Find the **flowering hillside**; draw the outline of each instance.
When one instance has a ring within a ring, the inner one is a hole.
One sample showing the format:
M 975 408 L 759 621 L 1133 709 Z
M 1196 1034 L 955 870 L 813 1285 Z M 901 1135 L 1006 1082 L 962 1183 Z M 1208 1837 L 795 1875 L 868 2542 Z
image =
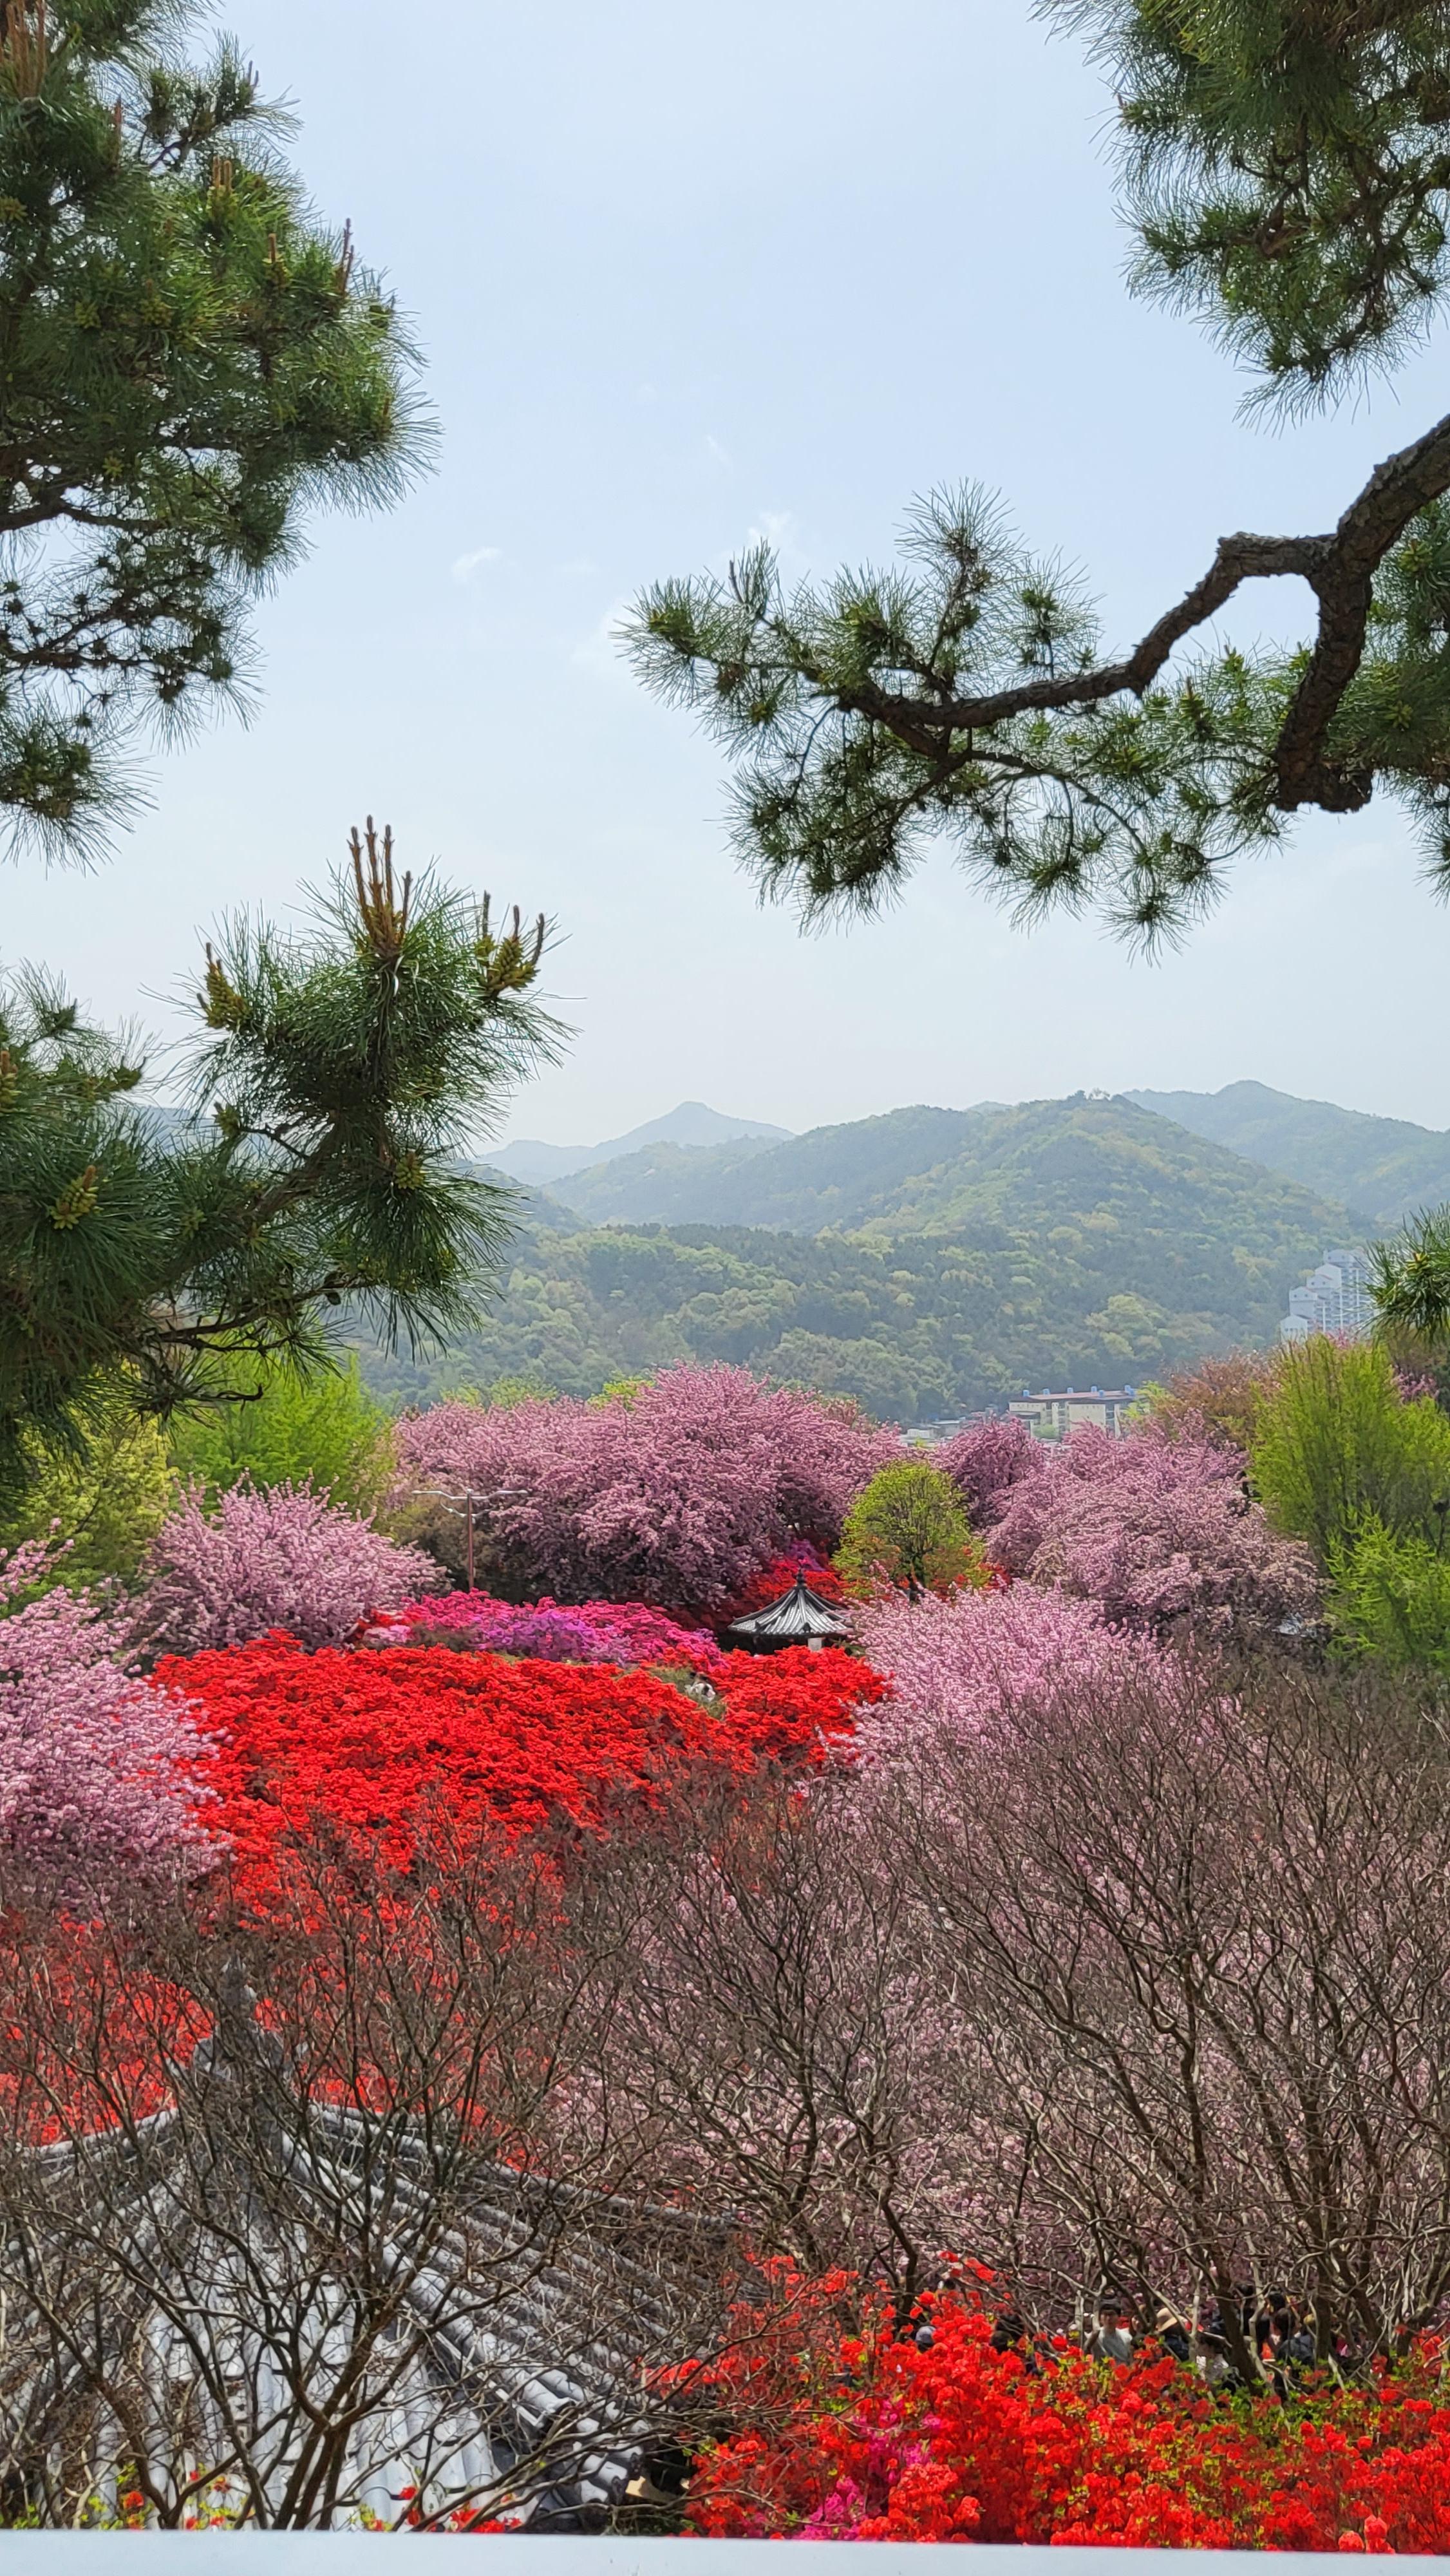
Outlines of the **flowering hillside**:
M 729 1372 L 678 1371 L 599 1406 L 448 1407 L 405 1428 L 415 1474 L 472 1496 L 488 1579 L 524 1593 L 428 1590 L 437 1565 L 308 1492 L 189 1499 L 153 1560 L 150 1595 L 128 1612 L 59 1590 L 43 1549 L 0 1576 L 0 1858 L 10 1862 L 0 2154 L 165 2109 L 195 2039 L 275 2071 L 282 2096 L 453 2133 L 457 2102 L 491 2156 L 561 2181 L 586 2169 L 639 2218 L 731 2216 L 731 2243 L 784 2304 L 727 2326 L 724 2284 L 696 2378 L 685 2527 L 704 2533 L 1424 2549 L 1446 2540 L 1450 2434 L 1433 2337 L 1446 2323 L 1450 2132 L 1450 1762 L 1436 1701 L 1301 1643 L 1295 1612 L 1320 1602 L 1325 1569 L 1253 1500 L 1245 1457 L 1180 1388 L 1162 1420 L 1116 1444 L 1085 1433 L 1047 1453 L 1006 1422 L 975 1424 L 928 1466 L 858 1420 Z M 858 1596 L 824 1558 L 845 1517 L 882 1513 L 906 1478 L 1007 1570 L 985 1586 L 912 1562 Z M 852 1651 L 728 1654 L 728 1618 L 785 1591 L 800 1573 L 842 1605 Z M 1391 1385 L 1368 1422 L 1381 1450 L 1414 1411 Z M 188 1644 L 140 1678 L 126 1642 L 137 1633 Z M 939 2248 L 969 2244 L 988 2314 Z

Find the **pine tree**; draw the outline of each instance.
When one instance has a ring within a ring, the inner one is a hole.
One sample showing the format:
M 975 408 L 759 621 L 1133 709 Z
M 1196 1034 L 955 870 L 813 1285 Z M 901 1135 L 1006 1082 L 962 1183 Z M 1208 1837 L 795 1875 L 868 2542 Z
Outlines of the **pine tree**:
M 139 726 L 168 737 L 212 704 L 246 700 L 248 603 L 299 552 L 303 506 L 321 501 L 358 508 L 392 496 L 422 459 L 428 434 L 415 400 L 413 356 L 391 299 L 356 260 L 350 234 L 320 223 L 278 149 L 287 124 L 228 42 L 199 70 L 177 48 L 200 11 L 191 0 L 0 0 L 0 806 L 11 835 L 60 856 L 89 853 L 132 799 L 124 746 Z
M 474 1324 L 508 1226 L 512 1194 L 459 1168 L 476 1134 L 500 1109 L 512 1083 L 552 1049 L 556 1029 L 531 998 L 547 925 L 526 932 L 516 911 L 503 925 L 433 878 L 397 877 L 391 838 L 353 833 L 350 867 L 304 931 L 288 937 L 241 917 L 209 947 L 193 1014 L 190 1115 L 168 1119 L 137 1101 L 145 1067 L 134 1042 L 84 1028 L 75 1006 L 43 975 L 20 976 L 0 998 L 0 1475 L 22 1476 L 40 1444 L 76 1450 L 122 1392 L 154 1417 L 257 1392 L 256 1358 L 325 1363 L 332 1331 L 360 1316 L 386 1337 L 441 1338 Z
M 1126 652 L 1105 654 L 1086 592 L 1018 539 L 993 501 L 974 489 L 933 495 L 909 521 L 904 567 L 787 592 L 772 549 L 755 545 L 720 579 L 663 583 L 637 602 L 625 639 L 648 685 L 698 711 L 738 762 L 737 833 L 743 856 L 767 889 L 817 916 L 888 900 L 932 838 L 954 840 L 967 867 L 1026 912 L 1056 903 L 1093 908 L 1139 939 L 1169 934 L 1204 907 L 1238 851 L 1274 844 L 1300 807 L 1359 811 L 1379 786 L 1400 795 L 1422 830 L 1432 880 L 1450 886 L 1450 414 L 1382 463 L 1327 533 L 1225 536 L 1208 571 Z M 1043 13 L 1081 27 L 1107 70 L 1119 107 L 1125 213 L 1136 240 L 1135 287 L 1198 315 L 1260 379 L 1250 401 L 1290 412 L 1337 399 L 1401 356 L 1441 308 L 1450 274 L 1450 17 L 1441 0 L 1041 0 Z M 1292 653 L 1192 645 L 1247 580 L 1301 577 L 1318 599 L 1314 638 Z

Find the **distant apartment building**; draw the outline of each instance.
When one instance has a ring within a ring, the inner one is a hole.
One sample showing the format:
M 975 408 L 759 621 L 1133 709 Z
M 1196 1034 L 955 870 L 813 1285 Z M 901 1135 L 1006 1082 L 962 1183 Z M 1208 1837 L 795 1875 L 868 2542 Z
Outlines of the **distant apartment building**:
M 1289 1291 L 1288 1312 L 1281 1320 L 1281 1337 L 1286 1343 L 1301 1340 L 1316 1332 L 1325 1332 L 1353 1340 L 1366 1337 L 1372 1328 L 1375 1311 L 1369 1288 L 1370 1270 L 1363 1251 L 1331 1248 L 1301 1286 Z
M 1137 1401 L 1137 1390 L 1131 1386 L 1109 1391 L 1094 1387 L 1084 1391 L 1044 1392 L 1035 1396 L 1026 1393 L 1010 1402 L 1008 1409 L 1039 1440 L 1056 1442 L 1065 1438 L 1071 1431 L 1085 1426 L 1099 1428 L 1115 1438 L 1126 1428 L 1128 1415 Z

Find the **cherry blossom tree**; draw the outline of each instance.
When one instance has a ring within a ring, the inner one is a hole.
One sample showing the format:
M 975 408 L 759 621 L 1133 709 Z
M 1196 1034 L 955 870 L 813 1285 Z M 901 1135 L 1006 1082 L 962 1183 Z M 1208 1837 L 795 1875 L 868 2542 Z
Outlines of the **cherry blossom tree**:
M 951 1597 L 884 1596 L 858 1610 L 854 1623 L 869 1663 L 892 1682 L 892 1697 L 858 1714 L 856 1738 L 860 1762 L 866 1771 L 893 1760 L 904 1746 L 938 1745 L 943 1752 L 1011 1717 L 1018 1704 L 1121 1674 L 1171 1685 L 1173 1671 L 1165 1654 L 1148 1639 L 1109 1625 L 1095 1605 L 1055 1590 L 1014 1583 L 1007 1591 L 963 1591 Z
M 988 1555 L 1012 1575 L 1096 1601 L 1106 1618 L 1152 1629 L 1184 1619 L 1252 1633 L 1314 1614 L 1319 1588 L 1310 1553 L 1300 1542 L 1278 1536 L 1245 1488 L 1242 1462 L 1233 1452 L 1190 1437 L 1170 1441 L 1145 1432 L 1118 1439 L 1085 1427 L 1044 1455 L 1043 1467 L 1016 1480 L 983 1538 Z
M 284 1485 L 261 1492 L 244 1483 L 220 1495 L 208 1513 L 200 1486 L 189 1488 L 150 1550 L 138 1631 L 151 1650 L 186 1654 L 248 1641 L 281 1627 L 309 1647 L 339 1643 L 369 1611 L 394 1609 L 437 1582 L 437 1567 L 421 1549 L 396 1544 L 366 1521 L 333 1507 L 307 1488 Z
M 190 1706 L 178 1693 L 137 1677 L 130 1667 L 125 1618 L 89 1594 L 74 1594 L 55 1580 L 63 1558 L 39 1541 L 0 1556 L 0 1864 L 58 1879 L 67 1890 L 83 1891 L 120 1871 L 133 1876 L 195 1867 L 207 1850 L 204 1800 L 188 1770 L 206 1747 Z
M 604 1404 L 544 1398 L 499 1408 L 451 1401 L 401 1423 L 396 1436 L 401 1478 L 393 1503 L 403 1512 L 435 1488 L 475 1496 L 476 1523 L 490 1582 L 515 1597 L 635 1599 L 677 1611 L 711 1612 L 736 1595 L 760 1565 L 799 1537 L 833 1550 L 849 1505 L 878 1469 L 901 1455 L 898 1437 L 873 1425 L 852 1405 L 765 1386 L 742 1368 L 681 1366 Z
M 1046 1464 L 1043 1445 L 1012 1415 L 986 1417 L 972 1424 L 935 1452 L 935 1463 L 958 1487 L 974 1530 L 979 1532 L 1000 1515 L 1011 1491 L 1018 1483 L 1038 1475 Z

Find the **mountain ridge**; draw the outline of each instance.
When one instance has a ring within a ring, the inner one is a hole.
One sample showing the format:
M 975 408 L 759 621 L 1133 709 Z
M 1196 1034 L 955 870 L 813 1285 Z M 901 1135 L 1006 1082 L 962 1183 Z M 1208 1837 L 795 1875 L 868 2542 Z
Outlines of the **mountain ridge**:
M 1132 1090 L 1120 1095 L 1134 1104 L 1360 1212 L 1358 1231 L 1372 1233 L 1393 1230 L 1417 1209 L 1450 1201 L 1450 1133 L 1290 1094 L 1247 1079 L 1208 1093 Z
M 768 1147 L 728 1145 L 701 1151 L 661 1145 L 560 1180 L 550 1194 L 589 1224 L 748 1226 L 811 1235 L 827 1230 L 891 1233 L 953 1230 L 981 1222 L 1009 1229 L 1116 1215 L 1161 1224 L 1171 1212 L 1190 1232 L 1202 1213 L 1204 1195 L 1254 1198 L 1296 1242 L 1328 1227 L 1330 1241 L 1350 1223 L 1345 1207 L 1127 1100 L 1079 1093 L 1065 1099 L 948 1110 L 921 1105 L 809 1131 Z
M 619 1136 L 590 1146 L 557 1146 L 539 1140 L 517 1139 L 487 1158 L 493 1167 L 515 1180 L 542 1184 L 658 1144 L 672 1144 L 689 1150 L 757 1139 L 767 1143 L 787 1139 L 792 1131 L 763 1122 L 731 1118 L 698 1101 L 684 1101 L 670 1111 Z
M 417 1402 L 450 1388 L 534 1385 L 578 1396 L 675 1361 L 742 1363 L 766 1377 L 854 1396 L 881 1418 L 912 1421 L 995 1408 L 1028 1385 L 1145 1382 L 1218 1349 L 1273 1341 L 1290 1287 L 1348 1230 L 1345 1209 L 1130 1102 L 1084 1096 L 963 1113 L 926 1109 L 809 1133 L 749 1158 L 728 1149 L 679 1150 L 664 1170 L 672 1188 L 682 1169 L 693 1194 L 754 1191 L 775 1220 L 789 1203 L 798 1225 L 589 1217 L 552 1194 L 535 1193 L 492 1318 L 434 1362 L 361 1354 L 369 1379 L 393 1401 Z M 620 1163 L 589 1178 L 627 1198 L 637 1185 Z

